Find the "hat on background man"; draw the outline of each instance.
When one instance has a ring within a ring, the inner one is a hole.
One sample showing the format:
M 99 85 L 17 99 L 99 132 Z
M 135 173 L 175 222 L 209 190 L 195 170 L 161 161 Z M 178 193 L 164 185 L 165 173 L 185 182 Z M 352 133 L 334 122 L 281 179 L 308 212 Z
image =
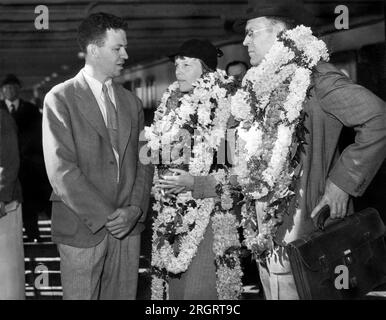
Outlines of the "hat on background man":
M 233 28 L 237 32 L 244 32 L 245 26 L 248 20 L 261 17 L 280 17 L 292 20 L 298 25 L 302 24 L 308 26 L 313 26 L 316 22 L 316 18 L 314 14 L 306 9 L 302 0 L 248 0 L 248 5 L 245 16 L 235 21 Z
M 15 84 L 19 86 L 21 86 L 21 83 L 19 79 L 13 74 L 7 74 L 3 81 L 1 83 L 1 87 L 2 87 L 8 84 Z
M 193 58 L 197 58 L 201 60 L 212 70 L 216 70 L 217 66 L 217 58 L 222 56 L 223 52 L 218 48 L 215 47 L 212 43 L 207 40 L 192 39 L 183 43 L 180 47 L 177 53 L 169 57 L 174 59 L 177 56 L 181 56 Z

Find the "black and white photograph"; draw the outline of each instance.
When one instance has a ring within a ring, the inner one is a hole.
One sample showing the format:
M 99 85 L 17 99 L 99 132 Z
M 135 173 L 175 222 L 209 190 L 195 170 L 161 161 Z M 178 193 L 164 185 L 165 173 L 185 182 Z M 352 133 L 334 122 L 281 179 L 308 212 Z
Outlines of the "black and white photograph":
M 165 316 L 181 319 L 223 316 L 246 317 L 245 308 L 270 300 L 386 300 L 386 0 L 147 0 L 0 0 L 0 300 L 132 300 L 144 320 Z

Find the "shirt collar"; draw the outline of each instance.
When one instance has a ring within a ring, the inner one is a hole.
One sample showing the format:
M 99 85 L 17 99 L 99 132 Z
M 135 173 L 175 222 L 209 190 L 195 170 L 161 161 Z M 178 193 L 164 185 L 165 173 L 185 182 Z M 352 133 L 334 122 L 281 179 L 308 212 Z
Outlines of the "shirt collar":
M 17 109 L 18 109 L 20 103 L 20 99 L 17 99 L 12 102 L 11 101 L 6 99 L 5 102 L 8 108 L 9 109 L 12 104 L 16 110 Z
M 101 97 L 102 93 L 102 88 L 103 84 L 98 80 L 86 73 L 85 69 L 83 69 L 83 74 L 86 80 L 95 96 L 100 97 Z M 112 79 L 108 79 L 105 83 L 108 89 L 111 90 L 112 83 Z

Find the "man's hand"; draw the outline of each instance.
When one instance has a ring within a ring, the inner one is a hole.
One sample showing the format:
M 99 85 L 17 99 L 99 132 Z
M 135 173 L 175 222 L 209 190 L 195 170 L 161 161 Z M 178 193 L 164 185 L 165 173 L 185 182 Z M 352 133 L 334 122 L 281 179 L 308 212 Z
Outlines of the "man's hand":
M 124 237 L 133 229 L 136 224 L 142 213 L 141 209 L 135 206 L 127 206 L 129 207 L 119 208 L 107 217 L 108 221 L 105 225 L 107 229 L 115 238 L 120 239 Z
M 325 192 L 321 200 L 311 213 L 311 218 L 314 218 L 322 208 L 326 205 L 328 205 L 330 209 L 330 218 L 335 219 L 344 218 L 347 213 L 347 205 L 349 196 L 346 192 L 341 189 L 328 179 L 327 179 L 325 188 Z
M 0 202 L 0 218 L 4 217 L 6 214 L 5 208 L 5 204 L 4 202 Z

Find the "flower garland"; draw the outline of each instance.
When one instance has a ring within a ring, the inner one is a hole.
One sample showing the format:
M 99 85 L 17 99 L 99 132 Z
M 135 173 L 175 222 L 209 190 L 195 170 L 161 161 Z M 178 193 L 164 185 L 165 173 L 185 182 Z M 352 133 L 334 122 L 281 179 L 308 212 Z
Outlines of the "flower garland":
M 218 296 L 220 300 L 234 300 L 240 298 L 242 291 L 242 283 L 241 279 L 243 274 L 239 258 L 241 245 L 239 239 L 237 228 L 239 224 L 233 211 L 234 203 L 238 202 L 239 193 L 232 185 L 229 172 L 220 169 L 213 175 L 217 182 L 217 191 L 219 198 L 216 204 L 214 213 L 212 217 L 212 226 L 214 237 L 213 250 L 215 254 L 215 258 L 217 282 L 216 283 Z
M 217 277 L 217 287 L 219 298 L 228 299 L 236 299 L 240 294 L 242 289 L 240 264 L 237 251 L 240 245 L 235 235 L 237 231 L 237 223 L 232 214 L 233 203 L 229 204 L 229 200 L 222 197 L 223 201 L 211 198 L 203 199 L 194 199 L 191 192 L 180 193 L 175 197 L 165 196 L 160 190 L 153 188 L 153 193 L 156 201 L 152 209 L 158 213 L 153 225 L 152 262 L 154 272 L 152 276 L 152 299 L 161 299 L 168 298 L 168 286 L 167 281 L 170 274 L 179 274 L 187 270 L 198 249 L 212 215 L 212 227 L 214 231 L 214 241 L 213 246 L 216 255 Z M 213 162 L 213 152 L 217 151 L 221 142 L 225 137 L 230 111 L 229 93 L 233 84 L 233 80 L 227 77 L 225 72 L 218 70 L 202 77 L 193 84 L 193 93 L 184 95 L 179 94 L 178 83 L 174 83 L 167 89 L 155 114 L 155 119 L 153 125 L 145 128 L 145 137 L 149 140 L 148 145 L 153 152 L 162 153 L 162 164 L 158 166 L 155 174 L 156 178 L 170 167 L 181 167 L 186 169 L 187 161 L 189 173 L 195 176 L 205 176 L 209 175 Z M 193 135 L 193 142 L 192 157 L 181 154 L 181 150 L 190 152 L 191 142 L 191 135 Z M 220 248 L 219 241 L 229 244 Z
M 258 257 L 271 253 L 275 244 L 274 240 L 278 228 L 282 223 L 284 214 L 288 212 L 289 204 L 295 193 L 295 184 L 300 175 L 295 172 L 299 162 L 298 156 L 302 149 L 304 131 L 303 122 L 303 104 L 310 86 L 312 70 L 320 60 L 328 61 L 329 57 L 325 43 L 312 35 L 311 29 L 301 25 L 293 29 L 280 33 L 275 43 L 259 65 L 250 69 L 244 78 L 242 88 L 232 97 L 231 108 L 232 115 L 241 122 L 238 129 L 238 166 L 236 170 L 245 195 L 247 199 L 247 204 L 243 209 L 244 244 Z M 253 201 L 262 203 L 261 209 L 263 212 L 261 230 L 257 229 L 257 213 Z

